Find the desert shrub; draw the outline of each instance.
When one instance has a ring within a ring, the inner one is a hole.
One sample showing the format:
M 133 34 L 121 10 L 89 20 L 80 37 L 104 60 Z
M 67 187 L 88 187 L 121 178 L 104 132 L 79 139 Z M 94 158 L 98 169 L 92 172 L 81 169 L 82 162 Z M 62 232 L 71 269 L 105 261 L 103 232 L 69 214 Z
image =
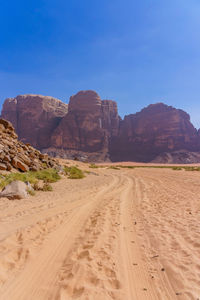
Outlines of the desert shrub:
M 120 168 L 115 166 L 110 166 L 109 169 L 120 170 Z
M 183 168 L 187 171 L 200 171 L 200 167 L 185 167 Z
M 95 164 L 94 163 L 90 164 L 89 168 L 97 168 L 99 167 Z
M 115 166 L 118 168 L 123 168 L 134 169 L 136 167 L 134 166 L 128 166 L 120 165 Z
M 42 191 L 51 191 L 54 189 L 52 187 L 49 183 L 45 183 L 43 187 Z
M 174 166 L 176 167 L 172 167 L 172 170 L 182 170 L 182 167 L 180 167 Z
M 46 169 L 47 168 L 48 168 L 47 162 L 43 162 L 42 165 L 42 167 Z
M 65 174 L 67 175 L 69 179 L 81 179 L 85 177 L 85 176 L 82 170 L 74 166 L 70 167 L 65 166 L 64 169 Z
M 31 172 L 34 173 L 35 177 L 39 180 L 44 180 L 42 181 L 47 182 L 51 183 L 56 182 L 60 179 L 61 179 L 60 174 L 59 176 L 58 171 L 52 168 L 49 168 L 51 169 L 42 170 L 35 172 Z
M 16 180 L 22 181 L 25 182 L 30 182 L 32 184 L 36 182 L 38 180 L 28 172 L 26 173 L 11 173 L 7 175 L 5 175 L 4 179 L 1 179 L 0 182 L 0 187 L 3 188 L 7 185 Z
M 86 171 L 83 172 L 86 174 L 91 174 L 91 172 L 86 170 Z
M 27 191 L 29 195 L 34 196 L 36 194 L 35 190 L 29 189 Z
M 130 169 L 134 169 L 136 167 L 134 166 L 126 166 L 126 168 Z
M 58 181 L 61 178 L 58 173 L 55 169 L 48 169 L 44 170 L 40 170 L 35 172 L 34 171 L 30 171 L 25 173 L 21 173 L 15 172 L 17 173 L 11 173 L 7 175 L 0 179 L 0 188 L 4 188 L 5 186 L 9 184 L 13 181 L 18 180 L 24 182 L 28 182 L 33 185 L 33 186 L 37 184 L 38 180 L 42 180 L 49 183 Z
M 35 191 L 39 191 L 40 189 L 39 184 L 38 186 L 38 181 L 33 184 L 33 188 Z

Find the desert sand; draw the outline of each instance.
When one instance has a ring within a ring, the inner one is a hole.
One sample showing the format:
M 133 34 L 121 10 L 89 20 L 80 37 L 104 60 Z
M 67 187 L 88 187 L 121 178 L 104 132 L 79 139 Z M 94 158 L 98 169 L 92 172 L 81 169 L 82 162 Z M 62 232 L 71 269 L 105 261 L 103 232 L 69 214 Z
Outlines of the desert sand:
M 91 170 L 85 179 L 75 180 L 63 179 L 53 185 L 53 192 L 38 192 L 35 196 L 22 200 L 10 201 L 6 199 L 0 199 L 0 300 L 65 300 L 69 299 L 98 300 L 114 299 L 119 300 L 147 300 L 200 299 L 200 172 L 175 171 L 168 169 L 124 169 L 118 170 L 103 168 Z

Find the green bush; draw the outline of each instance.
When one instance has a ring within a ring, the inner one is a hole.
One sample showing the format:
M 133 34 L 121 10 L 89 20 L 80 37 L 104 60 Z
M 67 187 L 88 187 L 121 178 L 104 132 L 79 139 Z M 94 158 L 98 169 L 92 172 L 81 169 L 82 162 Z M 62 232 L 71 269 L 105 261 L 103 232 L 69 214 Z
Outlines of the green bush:
M 85 177 L 85 176 L 82 170 L 74 166 L 70 167 L 65 166 L 64 169 L 65 174 L 67 175 L 69 179 L 81 179 Z
M 182 167 L 172 167 L 172 170 L 182 170 Z
M 119 165 L 121 166 L 116 166 L 122 168 L 134 169 L 136 167 L 134 166 L 127 166 Z
M 120 168 L 115 166 L 110 166 L 109 169 L 120 170 Z
M 91 174 L 91 172 L 86 170 L 86 171 L 83 172 L 86 174 Z
M 30 189 L 27 190 L 27 191 L 29 195 L 34 196 L 36 193 L 34 190 Z
M 97 168 L 99 167 L 95 164 L 94 163 L 90 164 L 89 168 Z
M 200 171 L 200 167 L 185 167 L 183 168 L 187 171 Z
M 52 186 L 48 183 L 45 183 L 42 190 L 45 191 L 52 191 L 53 190 Z
M 39 171 L 35 172 L 32 172 L 36 179 L 40 180 L 44 180 L 42 181 L 50 183 L 56 182 L 60 179 L 61 179 L 60 175 L 59 175 L 57 170 L 53 169 L 47 169 Z
M 50 183 L 58 181 L 61 178 L 58 173 L 55 169 L 45 169 L 47 170 L 43 170 L 37 171 L 35 172 L 31 171 L 24 173 L 11 173 L 7 175 L 5 175 L 1 178 L 0 179 L 0 188 L 4 188 L 5 186 L 9 184 L 13 181 L 18 180 L 24 182 L 28 182 L 33 185 L 37 184 L 38 180 L 42 180 L 47 183 Z

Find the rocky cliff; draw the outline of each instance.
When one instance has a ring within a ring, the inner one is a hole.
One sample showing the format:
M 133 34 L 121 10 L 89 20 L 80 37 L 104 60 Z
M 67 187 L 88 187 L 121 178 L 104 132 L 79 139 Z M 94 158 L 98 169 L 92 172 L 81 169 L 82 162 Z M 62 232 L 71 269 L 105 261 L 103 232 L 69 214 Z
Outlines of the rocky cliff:
M 161 153 L 166 152 L 172 152 L 183 149 L 190 151 L 197 151 L 200 149 L 199 145 L 199 134 L 190 121 L 190 117 L 186 112 L 161 103 L 159 103 L 150 105 L 142 110 L 143 111 L 131 115 L 125 116 L 124 120 L 120 124 L 119 133 L 117 137 L 112 140 L 111 159 L 115 161 L 126 160 L 142 161 L 147 162 L 152 160 Z
M 68 110 L 68 105 L 64 103 L 57 99 L 50 97 L 38 95 L 21 95 L 14 98 L 10 98 L 6 99 L 3 105 L 2 114 L 2 118 L 6 119 L 12 123 L 18 135 L 20 140 L 26 143 L 29 143 L 33 146 L 39 149 L 45 148 L 50 146 L 51 135 L 53 130 L 55 129 L 63 117 L 67 114 Z
M 62 120 L 53 133 L 51 140 L 51 147 L 58 149 L 64 149 L 75 152 L 80 151 L 88 153 L 98 153 L 102 160 L 107 159 L 109 154 L 109 143 L 111 136 L 115 136 L 118 134 L 119 120 L 120 120 L 117 109 L 117 104 L 113 101 L 106 100 L 102 101 L 97 93 L 93 91 L 82 91 L 71 97 L 69 103 L 69 112 Z
M 58 155 L 71 158 L 75 157 L 87 160 L 140 161 L 146 162 L 154 160 L 161 154 L 165 152 L 170 153 L 182 150 L 189 152 L 196 152 L 200 151 L 200 134 L 190 122 L 190 116 L 183 111 L 161 103 L 150 105 L 140 112 L 126 116 L 123 121 L 119 116 L 116 102 L 109 100 L 101 100 L 97 92 L 90 91 L 82 91 L 71 97 L 68 106 L 55 98 L 33 95 L 27 95 L 5 100 L 2 112 L 2 116 L 13 123 L 21 140 L 28 142 L 39 149 L 54 155 Z M 160 156 L 159 161 L 162 160 L 162 156 Z

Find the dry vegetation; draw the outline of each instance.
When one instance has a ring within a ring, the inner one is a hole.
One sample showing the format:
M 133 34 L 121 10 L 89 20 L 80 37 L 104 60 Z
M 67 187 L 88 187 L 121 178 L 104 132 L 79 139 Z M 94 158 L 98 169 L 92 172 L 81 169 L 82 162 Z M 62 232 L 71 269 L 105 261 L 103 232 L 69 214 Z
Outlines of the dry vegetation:
M 42 190 L 43 191 L 52 191 L 53 189 L 51 185 L 49 184 L 56 182 L 61 179 L 62 176 L 60 175 L 58 170 L 51 168 L 47 169 L 44 169 L 44 170 L 24 172 L 25 173 L 15 172 L 7 174 L 0 174 L 0 189 L 2 189 L 6 186 L 12 182 L 17 180 L 20 181 L 27 183 L 28 182 L 30 183 L 34 190 L 28 190 L 28 193 L 33 196 L 35 193 L 34 191 Z M 81 179 L 85 177 L 85 176 L 82 170 L 77 167 L 73 166 L 70 167 L 66 166 L 63 169 L 65 175 L 70 179 Z M 39 182 L 43 182 L 42 187 L 40 186 Z

